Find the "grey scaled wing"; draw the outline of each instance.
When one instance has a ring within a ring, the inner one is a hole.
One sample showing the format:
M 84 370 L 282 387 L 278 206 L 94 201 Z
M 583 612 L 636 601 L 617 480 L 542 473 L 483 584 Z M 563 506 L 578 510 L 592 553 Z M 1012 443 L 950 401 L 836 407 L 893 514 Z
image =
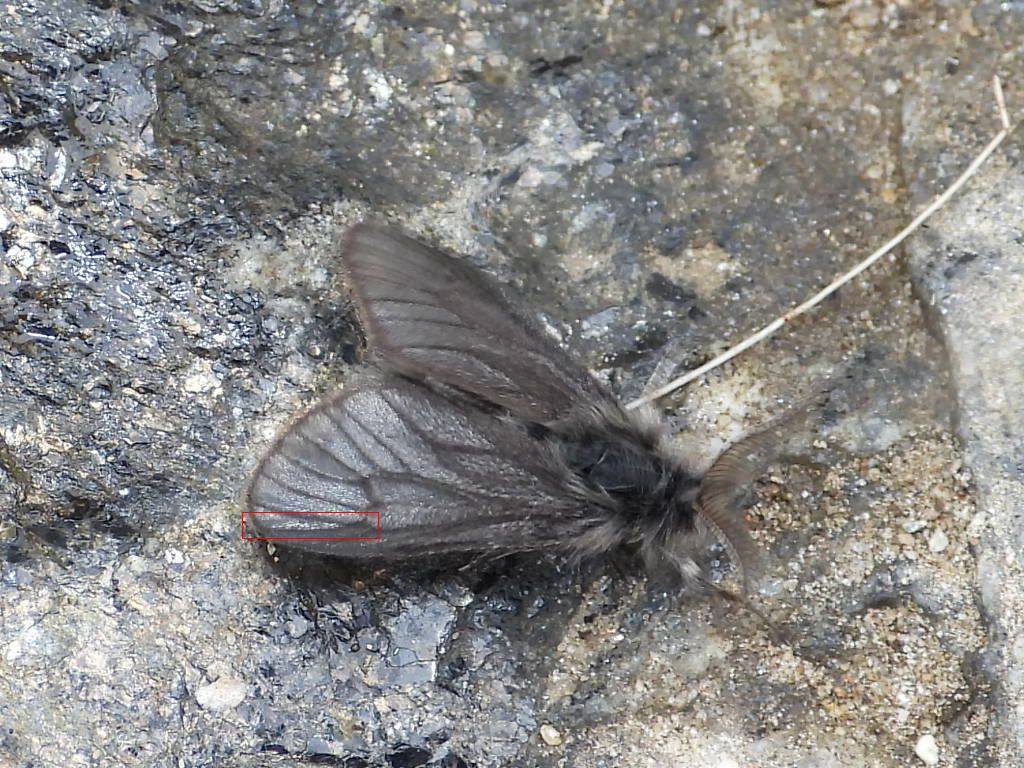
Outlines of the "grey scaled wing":
M 479 270 L 384 226 L 362 223 L 351 230 L 342 255 L 367 337 L 368 347 L 384 366 L 415 379 L 443 383 L 505 409 L 521 419 L 544 423 L 563 417 L 580 403 L 613 402 L 604 389 L 532 320 L 508 303 L 494 281 Z
M 506 552 L 557 547 L 601 522 L 601 511 L 566 492 L 566 468 L 543 442 L 531 438 L 524 427 L 481 409 L 467 406 L 415 382 L 388 375 L 369 377 L 334 397 L 323 400 L 284 433 L 258 466 L 246 494 L 246 513 L 246 518 L 259 538 L 290 539 L 303 549 L 341 556 L 401 559 L 460 552 Z M 378 521 L 372 516 L 329 514 L 284 514 L 356 512 L 380 512 L 380 540 L 344 540 L 376 537 Z

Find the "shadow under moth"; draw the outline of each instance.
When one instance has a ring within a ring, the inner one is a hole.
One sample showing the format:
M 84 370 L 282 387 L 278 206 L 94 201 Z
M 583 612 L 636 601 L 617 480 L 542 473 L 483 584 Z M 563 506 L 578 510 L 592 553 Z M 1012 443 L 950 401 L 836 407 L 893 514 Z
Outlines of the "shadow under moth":
M 595 556 L 623 547 L 638 551 L 650 568 L 669 567 L 688 578 L 701 578 L 693 556 L 703 534 L 712 533 L 724 544 L 745 583 L 758 561 L 758 550 L 744 526 L 738 499 L 754 474 L 751 456 L 758 447 L 756 436 L 726 450 L 701 477 L 652 412 L 628 411 L 527 314 L 508 300 L 495 280 L 472 266 L 384 226 L 364 223 L 348 232 L 341 259 L 372 359 L 347 380 L 343 390 L 320 400 L 276 439 L 253 473 L 243 501 L 255 535 L 306 550 L 346 558 L 387 561 L 426 559 L 449 554 L 503 555 L 531 550 L 563 550 L 577 557 Z M 314 513 L 369 510 L 379 513 L 379 539 L 375 517 Z

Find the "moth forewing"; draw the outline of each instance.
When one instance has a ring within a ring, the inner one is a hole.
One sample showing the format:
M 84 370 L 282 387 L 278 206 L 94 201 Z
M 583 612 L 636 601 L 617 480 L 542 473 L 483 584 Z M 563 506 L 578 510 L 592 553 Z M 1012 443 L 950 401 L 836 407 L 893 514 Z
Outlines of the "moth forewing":
M 528 421 L 550 421 L 566 414 L 577 403 L 607 396 L 594 379 L 571 359 L 534 320 L 512 305 L 492 277 L 461 261 L 388 228 L 370 224 L 353 226 L 343 247 L 342 260 L 366 335 L 368 348 L 384 366 L 419 380 L 430 379 L 463 390 Z
M 393 560 L 447 553 L 492 551 L 509 552 L 558 547 L 601 519 L 579 496 L 565 492 L 566 469 L 559 464 L 556 453 L 534 439 L 521 424 L 404 378 L 381 373 L 349 385 L 343 394 L 319 403 L 284 432 L 257 468 L 247 494 L 246 505 L 250 513 L 277 512 L 249 515 L 265 536 L 293 546 L 341 556 Z M 371 543 L 343 540 L 349 533 L 346 512 L 378 512 L 381 536 Z M 314 524 L 329 527 L 315 544 L 299 538 Z M 334 516 L 303 517 L 292 512 L 334 512 Z

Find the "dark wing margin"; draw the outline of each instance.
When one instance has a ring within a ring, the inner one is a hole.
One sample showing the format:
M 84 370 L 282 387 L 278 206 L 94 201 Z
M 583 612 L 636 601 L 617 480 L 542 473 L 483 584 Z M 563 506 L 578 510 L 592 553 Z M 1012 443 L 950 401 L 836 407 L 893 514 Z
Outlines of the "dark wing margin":
M 244 499 L 248 531 L 255 537 L 266 538 L 306 550 L 347 557 L 402 559 L 461 552 L 501 553 L 567 547 L 578 535 L 601 522 L 601 511 L 574 497 L 566 488 L 566 471 L 523 427 L 452 401 L 415 382 L 387 375 L 375 376 L 315 405 L 277 440 L 256 469 Z M 313 513 L 380 512 L 380 540 L 342 540 L 377 536 L 375 517 Z
M 581 402 L 609 398 L 604 389 L 533 321 L 511 306 L 493 280 L 473 267 L 385 226 L 365 223 L 353 226 L 341 253 L 370 349 L 386 367 L 413 378 L 437 381 L 478 397 L 529 421 L 547 422 L 560 418 Z

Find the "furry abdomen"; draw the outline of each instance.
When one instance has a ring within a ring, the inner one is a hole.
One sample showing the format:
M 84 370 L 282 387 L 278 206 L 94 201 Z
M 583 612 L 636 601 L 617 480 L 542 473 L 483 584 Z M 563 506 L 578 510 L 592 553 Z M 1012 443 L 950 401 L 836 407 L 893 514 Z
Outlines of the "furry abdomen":
M 567 456 L 570 467 L 587 487 L 606 494 L 623 507 L 623 512 L 640 520 L 662 519 L 671 506 L 688 507 L 690 520 L 676 520 L 677 524 L 692 527 L 692 504 L 699 488 L 699 481 L 668 461 L 635 442 L 594 434 L 593 438 L 567 445 Z
M 591 531 L 575 549 L 592 556 L 627 544 L 639 548 L 648 561 L 661 561 L 664 550 L 677 550 L 681 540 L 697 531 L 698 514 L 694 505 L 702 483 L 697 475 L 688 470 L 661 425 L 617 408 L 602 408 L 577 414 L 553 426 L 546 437 L 554 441 L 571 475 L 571 483 L 594 507 L 602 510 L 605 522 Z

